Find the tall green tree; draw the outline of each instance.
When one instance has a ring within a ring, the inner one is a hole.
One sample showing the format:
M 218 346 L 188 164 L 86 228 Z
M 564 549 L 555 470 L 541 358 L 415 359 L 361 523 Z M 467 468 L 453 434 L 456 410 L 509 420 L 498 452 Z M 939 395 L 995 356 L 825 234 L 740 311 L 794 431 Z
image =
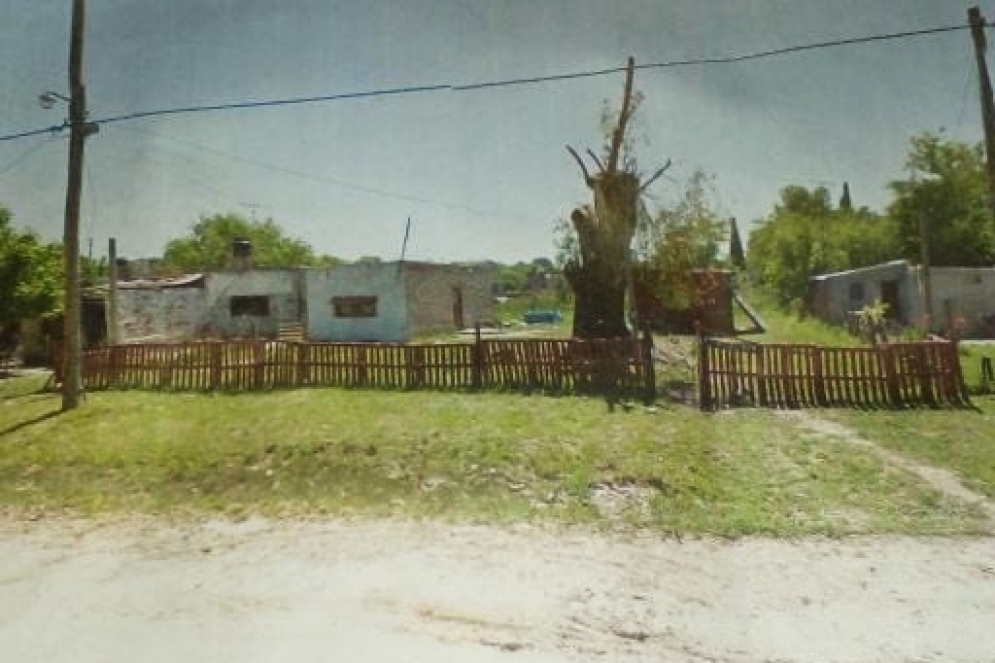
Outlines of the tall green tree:
M 720 264 L 719 252 L 728 235 L 728 223 L 720 218 L 708 194 L 711 187 L 711 177 L 699 168 L 684 182 L 680 198 L 671 206 L 662 208 L 655 215 L 641 214 L 636 236 L 636 253 L 639 262 L 637 276 L 640 283 L 651 288 L 661 303 L 672 308 L 685 308 L 706 293 L 698 292 L 698 283 L 693 277 L 692 270 L 716 267 Z
M 833 209 L 828 190 L 823 187 L 813 189 L 792 185 L 782 190 L 781 199 L 772 212 L 750 236 L 748 244 L 747 267 L 754 279 L 768 286 L 782 304 L 803 300 L 807 293 L 810 278 L 818 274 L 862 267 L 897 258 L 899 250 L 894 225 L 891 220 L 863 208 L 856 210 L 843 206 Z
M 0 327 L 26 319 L 40 317 L 60 310 L 62 301 L 62 251 L 58 244 L 44 243 L 33 233 L 19 231 L 13 227 L 9 210 L 0 205 Z
M 920 225 L 924 220 L 927 229 L 931 264 L 947 266 L 989 266 L 995 263 L 995 229 L 988 210 L 984 154 L 981 144 L 974 146 L 944 139 L 936 134 L 924 133 L 913 138 L 906 162 L 906 178 L 890 183 L 894 198 L 887 211 L 897 226 L 901 257 L 918 262 L 921 254 Z
M 729 245 L 729 261 L 731 266 L 735 269 L 740 270 L 745 269 L 746 263 L 745 252 L 738 226 L 736 218 L 731 218 L 729 224 L 730 224 Z
M 248 240 L 251 244 L 251 262 L 254 266 L 267 267 L 292 267 L 332 264 L 336 259 L 326 256 L 316 257 L 311 246 L 301 240 L 288 236 L 284 230 L 270 218 L 264 221 L 250 221 L 236 214 L 220 214 L 203 218 L 193 225 L 188 236 L 171 240 L 167 244 L 163 259 L 163 266 L 167 269 L 186 271 L 199 271 L 223 269 L 232 265 L 232 244 L 237 240 Z

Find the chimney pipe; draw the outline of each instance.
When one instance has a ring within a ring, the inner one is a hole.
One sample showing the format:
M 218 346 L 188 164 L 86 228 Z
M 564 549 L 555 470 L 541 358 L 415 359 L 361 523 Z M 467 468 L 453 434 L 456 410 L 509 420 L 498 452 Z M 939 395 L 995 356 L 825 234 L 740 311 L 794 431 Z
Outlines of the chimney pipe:
M 237 239 L 232 242 L 232 256 L 235 269 L 240 270 L 248 269 L 250 265 L 251 253 L 252 248 L 250 240 L 242 239 Z

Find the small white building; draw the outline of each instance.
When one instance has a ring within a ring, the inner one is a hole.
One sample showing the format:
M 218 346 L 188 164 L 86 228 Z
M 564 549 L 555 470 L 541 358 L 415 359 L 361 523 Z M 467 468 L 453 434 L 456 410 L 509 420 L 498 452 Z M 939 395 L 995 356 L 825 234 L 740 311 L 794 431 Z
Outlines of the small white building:
M 810 280 L 809 309 L 817 317 L 833 324 L 844 324 L 849 316 L 877 300 L 887 305 L 886 316 L 901 325 L 923 326 L 926 318 L 925 278 L 922 267 L 900 260 L 872 266 L 816 276 Z M 932 301 L 932 331 L 946 331 L 957 328 L 961 336 L 984 338 L 995 337 L 995 268 L 975 267 L 931 267 L 930 274 Z
M 308 269 L 304 271 L 304 290 L 306 294 L 306 337 L 314 341 L 359 341 L 404 342 L 419 334 L 458 330 L 495 319 L 496 310 L 492 290 L 497 268 L 486 264 L 442 264 L 415 262 L 388 262 L 347 264 L 325 269 Z
M 174 342 L 204 338 L 276 338 L 284 325 L 302 325 L 305 339 L 316 341 L 361 341 L 404 342 L 418 334 L 456 330 L 495 319 L 495 305 L 491 291 L 497 269 L 492 265 L 460 265 L 402 262 L 345 264 L 325 269 L 251 268 L 220 271 L 168 279 L 129 281 L 118 283 L 118 339 L 124 343 Z

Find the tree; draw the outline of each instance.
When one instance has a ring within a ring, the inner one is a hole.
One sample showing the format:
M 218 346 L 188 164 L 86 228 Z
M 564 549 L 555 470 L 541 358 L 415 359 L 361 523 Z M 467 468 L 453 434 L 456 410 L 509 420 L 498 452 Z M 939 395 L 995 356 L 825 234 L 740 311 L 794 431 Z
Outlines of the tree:
M 592 175 L 574 148 L 567 147 L 582 172 L 585 184 L 593 191 L 593 204 L 574 209 L 569 218 L 576 236 L 576 253 L 564 264 L 564 275 L 575 295 L 573 335 L 580 338 L 620 337 L 629 335 L 625 313 L 625 294 L 631 267 L 631 246 L 637 223 L 639 194 L 665 170 L 666 165 L 644 184 L 626 144 L 626 129 L 638 106 L 639 97 L 632 94 L 634 60 L 629 58 L 621 109 L 614 118 L 602 159 L 588 149 L 588 154 L 599 170 Z
M 754 279 L 770 287 L 781 304 L 804 300 L 808 290 L 809 279 L 816 274 L 856 268 L 894 259 L 898 250 L 894 225 L 889 218 L 878 215 L 865 208 L 857 209 L 832 208 L 828 190 L 823 187 L 810 190 L 793 184 L 781 190 L 781 201 L 759 227 L 751 233 L 748 245 L 747 266 Z
M 11 224 L 11 213 L 0 205 L 0 326 L 6 326 L 27 319 L 40 317 L 60 311 L 62 301 L 62 252 L 59 244 L 43 243 L 32 232 L 18 232 Z
M 263 221 L 250 221 L 236 214 L 221 214 L 202 218 L 192 226 L 190 236 L 171 240 L 167 244 L 163 260 L 163 268 L 191 272 L 221 269 L 232 266 L 232 243 L 237 240 L 250 241 L 252 250 L 251 261 L 254 266 L 267 267 L 327 266 L 336 260 L 328 256 L 316 257 L 311 247 L 301 240 L 287 236 L 284 230 L 271 219 Z
M 709 176 L 699 169 L 694 171 L 684 184 L 680 200 L 674 206 L 663 208 L 654 216 L 645 211 L 641 214 L 636 234 L 636 252 L 639 263 L 637 270 L 640 283 L 651 288 L 658 299 L 666 306 L 676 309 L 687 308 L 698 298 L 707 294 L 698 291 L 701 281 L 695 281 L 692 271 L 712 268 L 718 265 L 720 246 L 726 238 L 726 222 L 721 220 L 708 198 Z
M 995 263 L 995 233 L 988 209 L 984 154 L 982 147 L 946 140 L 932 133 L 925 133 L 913 138 L 906 164 L 907 179 L 893 181 L 890 185 L 894 198 L 887 211 L 897 226 L 901 258 L 919 262 L 921 254 L 921 239 L 920 224 L 925 220 L 928 233 L 930 260 L 932 264 L 944 266 L 989 266 Z
M 737 220 L 731 217 L 730 224 L 729 259 L 731 265 L 734 269 L 741 270 L 745 269 L 745 252 L 741 237 L 738 228 Z
M 843 191 L 839 203 L 839 209 L 842 211 L 852 211 L 852 201 L 848 182 L 844 182 L 843 187 Z

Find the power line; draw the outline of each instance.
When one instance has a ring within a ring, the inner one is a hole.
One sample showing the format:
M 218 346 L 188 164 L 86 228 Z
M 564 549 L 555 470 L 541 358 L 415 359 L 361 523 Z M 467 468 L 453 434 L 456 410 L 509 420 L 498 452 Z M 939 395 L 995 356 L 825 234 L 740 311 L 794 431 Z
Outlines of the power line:
M 423 196 L 398 192 L 371 186 L 353 183 L 337 178 L 296 169 L 235 153 L 209 147 L 193 141 L 178 138 L 164 134 L 134 127 L 119 126 L 118 128 L 169 141 L 193 150 L 215 155 L 227 159 L 241 162 L 257 167 L 299 178 L 332 185 L 345 189 L 379 197 L 409 202 L 415 202 L 444 208 L 461 210 L 481 218 L 490 219 L 494 218 L 494 213 L 458 203 L 439 200 Z M 501 216 L 518 216 L 513 213 Z
M 462 92 L 493 88 L 540 84 L 615 74 L 625 71 L 625 67 L 620 67 L 538 76 L 534 76 L 461 84 L 439 84 L 385 88 L 357 92 L 277 99 L 177 107 L 127 113 L 94 120 L 94 124 L 109 124 L 170 115 L 236 110 L 331 102 L 446 91 Z M 694 58 L 636 65 L 636 69 L 649 70 L 696 66 L 731 64 L 829 48 L 918 37 L 971 29 L 969 25 L 958 24 L 924 29 L 831 40 L 801 45 L 797 45 L 738 55 Z M 0 136 L 0 142 L 18 139 L 50 132 L 58 132 L 68 127 L 67 123 L 59 125 Z
M 969 25 L 960 24 L 925 29 L 833 40 L 779 48 L 742 55 L 681 60 L 640 65 L 636 65 L 636 69 L 645 69 L 720 64 L 729 64 L 827 48 L 876 42 L 890 41 L 907 38 L 931 35 L 970 29 Z
M 4 175 L 28 160 L 44 147 L 58 139 L 58 136 L 52 136 L 47 140 L 39 143 L 24 151 L 9 162 L 0 169 L 0 176 Z

